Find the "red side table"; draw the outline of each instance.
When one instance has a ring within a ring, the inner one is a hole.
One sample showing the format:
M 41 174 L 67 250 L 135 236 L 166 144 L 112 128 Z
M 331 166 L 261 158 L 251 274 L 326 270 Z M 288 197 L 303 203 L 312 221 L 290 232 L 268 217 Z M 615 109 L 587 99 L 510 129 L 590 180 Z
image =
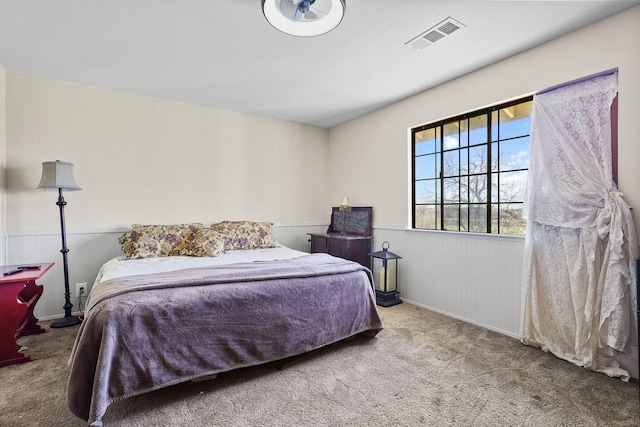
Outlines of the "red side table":
M 23 353 L 19 352 L 20 348 L 16 341 L 19 337 L 47 332 L 37 324 L 38 320 L 33 313 L 35 305 L 43 293 L 43 286 L 36 284 L 36 280 L 43 276 L 55 263 L 37 263 L 29 265 L 41 266 L 39 269 L 24 270 L 18 273 L 7 275 L 3 275 L 6 272 L 15 270 L 24 265 L 16 265 L 0 266 L 0 367 L 27 362 L 31 360 L 28 356 Z

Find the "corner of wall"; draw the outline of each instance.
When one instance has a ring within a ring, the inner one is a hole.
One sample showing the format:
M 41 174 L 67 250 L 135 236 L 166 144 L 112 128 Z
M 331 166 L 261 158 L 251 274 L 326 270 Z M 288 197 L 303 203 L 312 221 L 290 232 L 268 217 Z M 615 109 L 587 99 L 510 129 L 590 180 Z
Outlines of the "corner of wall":
M 6 128 L 6 69 L 0 64 L 0 264 L 6 264 L 6 258 L 6 186 L 6 137 L 7 133 Z

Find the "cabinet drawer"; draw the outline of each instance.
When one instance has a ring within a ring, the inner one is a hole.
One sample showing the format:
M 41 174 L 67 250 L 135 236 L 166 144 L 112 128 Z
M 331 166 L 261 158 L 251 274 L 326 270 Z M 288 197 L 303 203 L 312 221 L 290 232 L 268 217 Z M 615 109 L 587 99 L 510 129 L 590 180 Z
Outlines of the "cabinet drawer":
M 312 234 L 311 239 L 311 253 L 327 253 L 328 249 L 327 238 L 323 236 L 313 236 Z
M 344 240 L 333 239 L 329 238 L 328 241 L 328 250 L 327 252 L 331 255 L 345 259 L 349 259 L 349 248 L 348 241 Z

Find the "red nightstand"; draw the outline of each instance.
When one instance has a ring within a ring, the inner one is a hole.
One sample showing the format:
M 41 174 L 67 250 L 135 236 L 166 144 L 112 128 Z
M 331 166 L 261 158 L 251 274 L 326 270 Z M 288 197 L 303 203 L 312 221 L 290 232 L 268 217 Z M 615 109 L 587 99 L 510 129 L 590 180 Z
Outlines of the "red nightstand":
M 40 266 L 39 269 L 24 270 L 18 273 L 7 275 L 3 275 L 6 272 L 15 270 L 25 265 L 18 265 L 0 266 L 0 367 L 27 362 L 31 360 L 28 356 L 20 352 L 20 347 L 15 341 L 21 336 L 43 333 L 47 331 L 37 324 L 38 320 L 33 314 L 33 310 L 43 291 L 43 287 L 34 282 L 45 274 L 55 263 L 36 263 L 31 265 Z

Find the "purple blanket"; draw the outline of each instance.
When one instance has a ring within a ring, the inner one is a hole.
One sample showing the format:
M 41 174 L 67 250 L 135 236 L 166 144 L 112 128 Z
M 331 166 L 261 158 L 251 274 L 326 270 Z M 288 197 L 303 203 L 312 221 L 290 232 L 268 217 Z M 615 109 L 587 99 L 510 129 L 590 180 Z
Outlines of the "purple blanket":
M 310 351 L 366 331 L 376 334 L 383 326 L 376 308 L 369 270 L 356 263 L 324 254 L 314 254 L 285 261 L 255 262 L 122 278 L 103 283 L 93 291 L 70 360 L 70 373 L 67 392 L 68 406 L 74 415 L 94 425 L 100 425 L 108 406 L 115 401 L 207 375 L 278 360 Z

